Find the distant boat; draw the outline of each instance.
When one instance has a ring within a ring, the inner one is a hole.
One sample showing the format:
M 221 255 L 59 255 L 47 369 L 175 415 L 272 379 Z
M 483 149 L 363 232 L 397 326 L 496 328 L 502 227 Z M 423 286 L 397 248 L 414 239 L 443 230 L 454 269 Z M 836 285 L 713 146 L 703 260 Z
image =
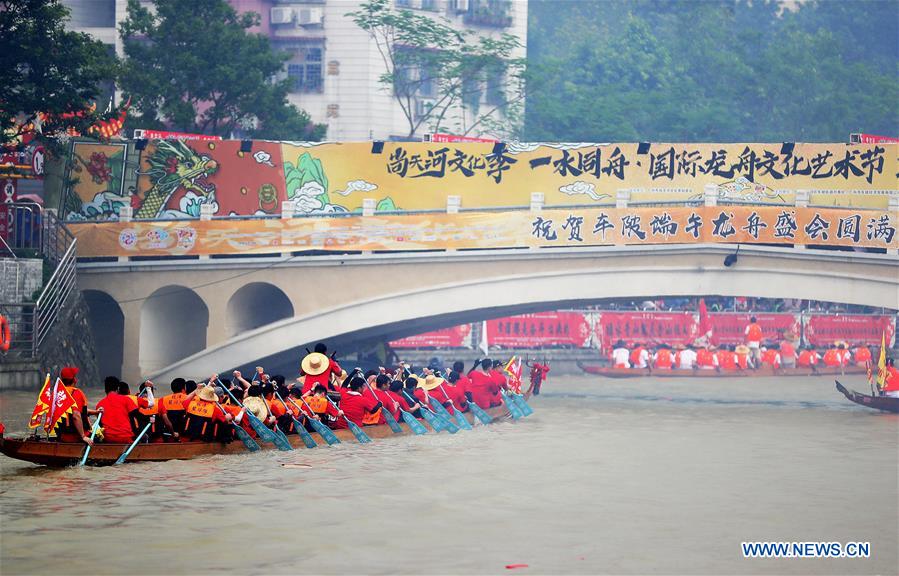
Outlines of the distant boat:
M 886 396 L 875 396 L 859 393 L 851 390 L 847 390 L 839 381 L 835 380 L 837 389 L 851 401 L 860 405 L 879 410 L 895 413 L 899 413 L 899 398 Z

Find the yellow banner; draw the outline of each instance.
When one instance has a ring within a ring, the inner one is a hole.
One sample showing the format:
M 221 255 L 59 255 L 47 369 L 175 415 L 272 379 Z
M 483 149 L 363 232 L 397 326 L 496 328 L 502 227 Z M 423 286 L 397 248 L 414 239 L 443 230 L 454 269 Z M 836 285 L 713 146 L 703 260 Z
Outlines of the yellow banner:
M 134 220 L 196 219 L 205 205 L 217 216 L 259 216 L 280 214 L 283 201 L 291 201 L 297 214 L 309 215 L 358 212 L 367 199 L 380 212 L 444 210 L 449 196 L 459 196 L 463 209 L 529 206 L 532 193 L 543 193 L 546 206 L 597 206 L 614 204 L 618 190 L 631 190 L 630 202 L 679 202 L 702 199 L 708 184 L 720 200 L 793 205 L 797 190 L 809 191 L 809 205 L 887 209 L 889 195 L 897 191 L 897 144 L 808 144 L 528 143 L 297 143 L 254 141 L 247 152 L 240 141 L 153 141 L 140 150 L 124 144 L 74 143 L 68 177 L 73 183 L 62 207 L 67 221 L 115 220 L 123 207 L 132 207 Z
M 258 254 L 313 250 L 408 250 L 600 245 L 727 243 L 791 244 L 898 248 L 897 215 L 886 211 L 776 207 L 719 207 L 553 209 L 540 211 L 441 213 L 432 214 L 336 217 L 308 217 L 288 219 L 139 222 L 72 223 L 70 227 L 78 239 L 79 257 L 239 254 Z

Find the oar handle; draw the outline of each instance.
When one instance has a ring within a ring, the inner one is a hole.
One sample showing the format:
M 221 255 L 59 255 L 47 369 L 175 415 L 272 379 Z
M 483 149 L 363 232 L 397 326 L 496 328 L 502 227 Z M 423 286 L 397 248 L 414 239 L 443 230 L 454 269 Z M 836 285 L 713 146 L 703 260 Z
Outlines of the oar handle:
M 338 412 L 342 411 L 340 409 L 326 393 L 325 397 L 331 406 L 333 406 Z M 347 423 L 351 422 L 348 419 L 345 414 L 342 416 Z
M 227 387 L 223 385 L 219 378 L 216 378 L 216 381 L 226 392 L 237 404 L 238 406 L 243 407 L 243 405 L 236 397 Z
M 406 391 L 407 390 L 403 389 L 402 393 L 411 404 L 420 403 L 420 409 L 426 410 L 434 414 L 434 411 L 427 406 L 425 402 L 420 402 L 415 398 L 411 397 Z

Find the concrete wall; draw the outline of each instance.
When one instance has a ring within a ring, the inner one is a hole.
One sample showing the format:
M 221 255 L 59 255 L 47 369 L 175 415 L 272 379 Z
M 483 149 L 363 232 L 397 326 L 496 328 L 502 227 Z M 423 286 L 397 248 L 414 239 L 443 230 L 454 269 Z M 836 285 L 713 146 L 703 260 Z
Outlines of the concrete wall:
M 11 303 L 20 303 L 31 299 L 32 294 L 42 286 L 42 259 L 19 259 L 5 258 L 0 260 L 0 302 Z

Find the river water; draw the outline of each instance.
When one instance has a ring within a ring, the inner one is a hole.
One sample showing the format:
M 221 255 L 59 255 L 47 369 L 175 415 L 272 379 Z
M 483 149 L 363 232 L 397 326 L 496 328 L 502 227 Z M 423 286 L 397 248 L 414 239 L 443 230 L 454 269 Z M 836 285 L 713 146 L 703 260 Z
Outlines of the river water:
M 347 443 L 331 448 L 212 457 L 183 462 L 132 464 L 114 468 L 49 470 L 0 456 L 0 574 L 17 574 L 336 574 L 340 573 L 487 574 L 899 574 L 899 455 L 899 416 L 875 412 L 846 402 L 828 378 L 654 379 L 612 380 L 583 376 L 549 378 L 542 395 L 531 402 L 536 414 L 525 420 L 480 427 L 451 436 L 445 433 L 384 439 L 365 446 Z M 744 559 L 740 546 L 743 541 L 870 542 L 870 559 Z M 36 394 L 11 392 L 0 395 L 0 418 L 12 433 L 22 432 Z M 863 377 L 854 376 L 843 382 L 866 391 Z M 98 390 L 87 390 L 91 403 L 99 399 Z

